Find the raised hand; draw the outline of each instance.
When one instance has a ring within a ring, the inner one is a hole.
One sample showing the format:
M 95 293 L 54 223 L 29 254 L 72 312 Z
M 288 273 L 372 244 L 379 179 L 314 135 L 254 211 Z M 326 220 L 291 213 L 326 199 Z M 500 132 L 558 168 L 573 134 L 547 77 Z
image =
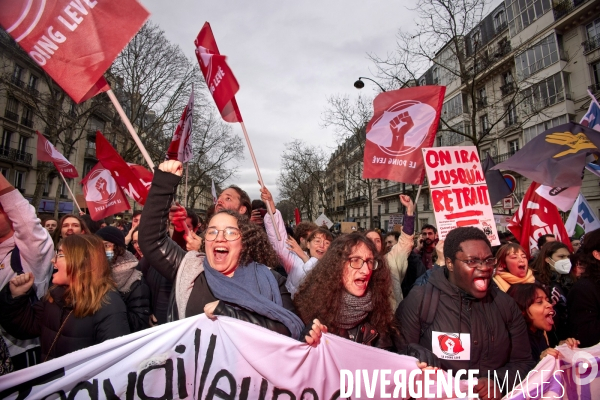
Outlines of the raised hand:
M 24 274 L 18 275 L 13 278 L 9 281 L 9 286 L 12 297 L 15 298 L 23 295 L 27 293 L 32 286 L 34 282 L 34 278 L 33 273 L 29 272 Z
M 161 163 L 158 167 L 158 169 L 164 172 L 171 173 L 178 176 L 182 176 L 183 172 L 183 166 L 181 162 L 176 160 L 169 160 Z
M 413 201 L 410 196 L 402 194 L 399 197 L 401 203 L 406 209 L 406 215 L 411 216 L 414 214 L 414 205 Z

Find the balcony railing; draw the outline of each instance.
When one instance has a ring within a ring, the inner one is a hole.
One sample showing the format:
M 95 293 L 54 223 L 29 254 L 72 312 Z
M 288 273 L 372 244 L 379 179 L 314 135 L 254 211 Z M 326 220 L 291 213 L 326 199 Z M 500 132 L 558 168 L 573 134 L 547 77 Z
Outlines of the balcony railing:
M 14 120 L 12 121 L 18 122 L 19 118 L 18 114 L 10 111 L 9 110 L 5 110 L 5 116 L 7 119 Z
M 595 93 L 600 92 L 600 83 L 596 83 L 589 86 L 588 87 L 589 90 L 593 93 Z
M 506 96 L 510 94 L 515 92 L 515 86 L 514 82 L 508 82 L 500 87 L 502 95 L 502 96 Z
M 32 165 L 32 154 L 22 151 L 17 150 L 12 148 L 0 147 L 0 159 L 16 162 L 22 163 L 23 164 Z
M 496 164 L 499 163 L 504 162 L 515 154 L 515 152 L 510 152 L 502 154 L 495 156 L 492 157 L 492 158 Z
M 346 207 L 344 206 L 339 206 L 335 208 L 336 212 L 341 212 L 345 211 Z
M 378 197 L 396 194 L 398 194 L 402 192 L 402 184 L 396 184 L 386 188 L 378 189 L 377 191 L 377 195 Z
M 505 128 L 507 128 L 515 125 L 518 124 L 518 118 L 516 115 L 515 117 L 507 118 L 505 121 Z
M 495 29 L 495 34 L 497 35 L 504 31 L 508 26 L 508 22 L 506 21 L 504 22 L 503 22 L 498 26 Z
M 498 58 L 503 57 L 508 54 L 512 51 L 512 48 L 510 42 L 503 42 L 498 44 L 498 49 L 495 55 Z
M 431 204 L 423 204 L 422 207 L 422 211 L 431 211 Z
M 11 76 L 11 80 L 10 78 L 11 83 L 18 87 L 23 88 L 25 87 L 25 81 L 24 83 L 21 79 L 14 76 Z
M 29 118 L 26 118 L 24 115 L 21 119 L 21 125 L 28 126 L 26 127 L 33 128 L 33 119 Z
M 349 199 L 345 202 L 347 206 L 348 205 L 356 204 L 359 203 L 368 201 L 366 196 L 358 196 L 351 199 Z
M 589 0 L 563 0 L 554 2 L 552 6 L 555 19 L 555 21 L 565 16 L 571 12 L 576 8 Z
M 483 109 L 484 108 L 488 106 L 487 99 L 486 97 L 483 97 L 476 100 L 476 106 L 477 110 Z
M 600 48 L 600 34 L 590 38 L 584 42 L 582 44 L 584 48 L 584 54 L 586 54 L 593 51 L 598 48 Z
M 32 95 L 36 97 L 39 96 L 39 91 L 35 88 L 31 86 L 27 86 L 26 90 Z

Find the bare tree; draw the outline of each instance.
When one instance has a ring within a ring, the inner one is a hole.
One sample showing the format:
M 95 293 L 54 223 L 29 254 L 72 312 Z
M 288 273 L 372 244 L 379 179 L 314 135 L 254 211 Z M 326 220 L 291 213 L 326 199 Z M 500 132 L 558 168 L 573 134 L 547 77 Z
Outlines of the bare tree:
M 549 103 L 536 97 L 536 84 L 544 84 L 542 79 L 537 80 L 524 76 L 513 77 L 511 72 L 514 56 L 526 50 L 524 45 L 509 42 L 507 19 L 496 24 L 483 24 L 484 18 L 489 18 L 491 0 L 419 0 L 414 9 L 417 13 L 416 30 L 398 30 L 396 50 L 383 56 L 369 55 L 377 69 L 377 76 L 389 89 L 425 84 L 458 85 L 461 97 L 456 113 L 448 107 L 440 118 L 440 130 L 463 137 L 479 147 L 518 130 L 533 116 L 544 113 Z M 485 86 L 492 76 L 498 75 L 501 66 L 503 71 L 509 71 L 501 90 L 502 96 L 485 96 Z M 463 117 L 459 124 L 450 121 L 459 115 Z M 485 109 L 485 121 L 481 119 Z M 521 111 L 517 119 L 517 110 Z
M 308 219 L 312 221 L 317 216 L 312 214 L 318 210 L 319 206 L 327 207 L 327 199 L 325 195 L 325 175 L 327 163 L 327 157 L 323 150 L 319 147 L 309 145 L 300 140 L 295 140 L 286 144 L 286 148 L 281 158 L 281 171 L 278 183 L 281 198 L 288 200 L 301 210 L 306 212 Z
M 294 219 L 294 213 L 295 207 L 293 203 L 291 201 L 287 200 L 280 200 L 276 205 L 276 207 L 280 212 L 284 221 L 290 221 Z
M 368 212 L 371 227 L 374 226 L 373 215 L 374 217 L 373 203 L 375 194 L 374 179 L 363 179 L 363 163 L 366 138 L 366 127 L 373 114 L 372 100 L 360 95 L 352 101 L 348 96 L 333 96 L 328 99 L 328 106 L 322 117 L 322 125 L 326 127 L 334 127 L 338 135 L 338 143 L 343 145 L 342 149 L 345 153 L 342 158 L 346 176 L 346 202 L 365 197 L 369 205 Z

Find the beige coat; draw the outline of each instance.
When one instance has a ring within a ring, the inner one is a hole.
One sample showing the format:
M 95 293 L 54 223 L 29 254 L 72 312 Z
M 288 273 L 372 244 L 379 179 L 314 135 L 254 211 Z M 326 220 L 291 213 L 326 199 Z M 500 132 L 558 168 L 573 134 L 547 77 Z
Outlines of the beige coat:
M 390 269 L 392 277 L 392 292 L 391 303 L 394 312 L 403 299 L 401 284 L 405 276 L 408 265 L 408 257 L 412 250 L 414 243 L 413 241 L 414 235 L 409 235 L 402 231 L 397 244 L 393 246 L 389 253 L 386 254 L 385 257 L 387 264 Z

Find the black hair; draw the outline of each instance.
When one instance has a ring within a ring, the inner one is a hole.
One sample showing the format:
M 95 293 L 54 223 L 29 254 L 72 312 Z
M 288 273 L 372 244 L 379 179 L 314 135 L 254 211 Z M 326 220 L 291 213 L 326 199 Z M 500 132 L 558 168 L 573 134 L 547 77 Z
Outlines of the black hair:
M 540 236 L 537 241 L 537 245 L 538 249 L 541 249 L 543 245 L 547 242 L 547 238 L 550 237 L 555 238 L 555 235 L 551 234 L 546 234 L 541 236 Z
M 187 217 L 191 219 L 191 222 L 194 230 L 197 230 L 199 226 L 200 220 L 198 215 L 190 208 L 186 208 Z
M 600 260 L 596 259 L 593 254 L 594 250 L 600 252 L 600 228 L 591 232 L 585 234 L 585 239 L 580 249 L 582 256 L 580 259 L 585 266 L 585 271 L 582 276 L 589 279 L 598 285 L 600 282 Z
M 394 236 L 396 240 L 397 241 L 398 241 L 400 236 L 400 232 L 394 231 L 392 232 L 390 232 L 385 235 L 385 239 L 386 238 L 389 236 Z
M 259 199 L 254 199 L 256 200 L 252 200 L 251 206 L 252 210 L 259 209 L 265 209 L 267 208 L 265 202 Z
M 533 322 L 528 312 L 529 307 L 535 302 L 537 288 L 541 290 L 549 297 L 547 289 L 542 283 L 535 281 L 534 283 L 516 284 L 511 285 L 506 293 L 513 298 L 525 319 L 528 329 L 532 326 Z
M 434 234 L 437 234 L 437 228 L 433 225 L 429 224 L 425 224 L 421 229 L 421 232 L 426 229 L 430 229 L 433 230 Z
M 137 216 L 142 214 L 142 210 L 138 210 L 134 211 L 132 215 L 132 219 L 136 217 Z
M 487 237 L 483 231 L 474 227 L 459 227 L 450 231 L 446 237 L 443 248 L 444 258 L 449 258 L 453 262 L 455 261 L 457 252 L 462 251 L 461 244 L 464 242 L 471 240 L 477 240 L 484 241 L 491 249 L 491 245 Z

